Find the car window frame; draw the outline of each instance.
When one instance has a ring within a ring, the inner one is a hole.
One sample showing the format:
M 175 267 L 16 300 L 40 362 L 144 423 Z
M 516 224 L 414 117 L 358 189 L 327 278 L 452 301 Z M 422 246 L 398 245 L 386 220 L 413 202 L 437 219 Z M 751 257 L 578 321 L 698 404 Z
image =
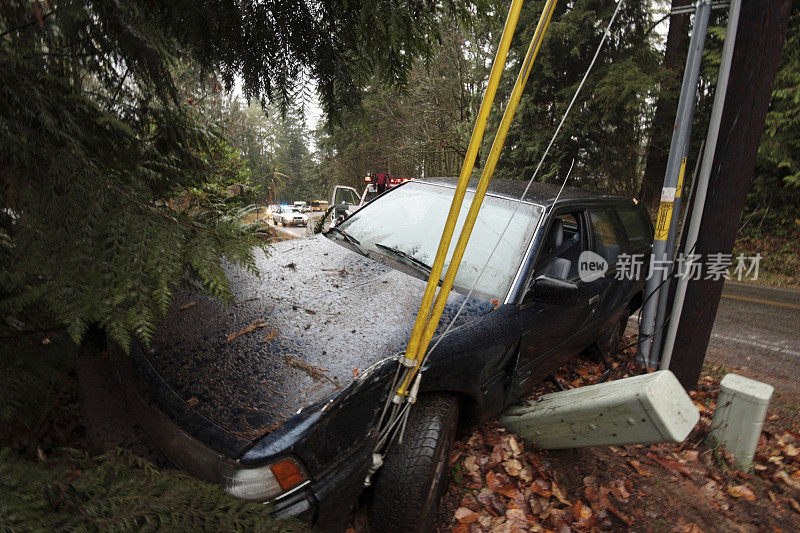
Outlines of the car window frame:
M 587 213 L 589 206 L 585 203 L 579 202 L 577 203 L 565 203 L 544 208 L 545 212 L 540 219 L 539 225 L 534 234 L 525 257 L 521 263 L 517 278 L 512 283 L 511 288 L 504 303 L 517 305 L 521 305 L 530 286 L 536 265 L 539 260 L 542 246 L 554 218 L 560 214 L 578 211 L 583 211 L 582 219 L 587 231 L 587 238 L 592 239 Z M 520 284 L 516 283 L 521 279 L 525 282 Z M 588 246 L 592 245 L 591 241 L 587 241 Z
M 614 219 L 622 232 L 622 242 L 625 246 L 625 250 L 620 250 L 619 255 L 630 253 L 630 243 L 628 239 L 627 232 L 617 211 L 619 204 L 618 202 L 611 202 L 607 203 L 597 203 L 589 206 L 587 219 L 590 226 L 590 230 L 592 242 L 591 251 L 601 256 L 595 237 L 594 225 L 591 219 L 591 210 L 611 212 Z M 614 263 L 609 263 L 606 275 L 607 276 L 616 272 L 619 259 Z

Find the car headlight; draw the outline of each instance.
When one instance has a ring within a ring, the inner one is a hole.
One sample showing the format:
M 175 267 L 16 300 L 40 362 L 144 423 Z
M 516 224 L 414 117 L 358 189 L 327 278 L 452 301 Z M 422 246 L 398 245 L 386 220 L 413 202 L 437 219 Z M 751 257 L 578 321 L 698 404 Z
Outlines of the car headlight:
M 286 458 L 274 463 L 256 468 L 244 468 L 238 467 L 233 464 L 227 464 L 223 467 L 222 478 L 222 483 L 224 490 L 233 496 L 247 500 L 262 501 L 271 499 L 299 485 L 308 479 L 303 469 L 298 462 L 290 458 Z

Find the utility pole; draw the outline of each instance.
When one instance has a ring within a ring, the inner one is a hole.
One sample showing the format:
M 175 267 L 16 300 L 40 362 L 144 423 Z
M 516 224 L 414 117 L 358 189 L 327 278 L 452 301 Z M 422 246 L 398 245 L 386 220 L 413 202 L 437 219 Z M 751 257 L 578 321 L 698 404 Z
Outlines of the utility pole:
M 651 264 L 645 290 L 645 296 L 642 308 L 637 361 L 646 368 L 652 366 L 659 359 L 659 345 L 654 344 L 654 338 L 663 324 L 663 316 L 659 319 L 657 312 L 661 293 L 666 296 L 666 290 L 662 290 L 662 286 L 670 274 L 669 270 L 665 271 L 663 267 L 671 264 L 678 217 L 680 213 L 681 193 L 696 101 L 696 94 L 700 68 L 711 8 L 711 0 L 698 0 L 694 23 L 686 63 L 661 196 L 651 259 Z M 662 304 L 666 308 L 666 298 Z
M 733 52 L 728 85 L 710 169 L 707 193 L 697 189 L 697 216 L 693 213 L 687 237 L 686 250 L 700 255 L 705 265 L 712 254 L 731 254 L 747 195 L 752 183 L 756 157 L 763 131 L 784 38 L 791 10 L 791 0 L 743 0 Z M 666 336 L 664 355 L 669 361 L 669 368 L 687 390 L 693 388 L 698 381 L 725 280 L 713 279 L 678 280 L 670 327 Z

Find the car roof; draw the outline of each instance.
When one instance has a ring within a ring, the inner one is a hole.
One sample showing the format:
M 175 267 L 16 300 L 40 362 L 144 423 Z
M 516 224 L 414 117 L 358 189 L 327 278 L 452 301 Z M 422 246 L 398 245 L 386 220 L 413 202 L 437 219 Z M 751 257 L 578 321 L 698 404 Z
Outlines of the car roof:
M 524 200 L 531 203 L 548 206 L 558 198 L 558 204 L 576 201 L 603 199 L 629 201 L 629 199 L 619 196 L 609 195 L 604 193 L 576 187 L 564 187 L 559 197 L 560 185 L 540 182 L 533 182 L 525 195 Z M 489 183 L 488 194 L 518 200 L 525 191 L 528 180 L 504 180 L 494 179 Z M 420 178 L 414 181 L 455 188 L 459 179 L 455 177 Z M 478 183 L 478 178 L 474 178 L 469 181 L 468 190 L 474 192 Z

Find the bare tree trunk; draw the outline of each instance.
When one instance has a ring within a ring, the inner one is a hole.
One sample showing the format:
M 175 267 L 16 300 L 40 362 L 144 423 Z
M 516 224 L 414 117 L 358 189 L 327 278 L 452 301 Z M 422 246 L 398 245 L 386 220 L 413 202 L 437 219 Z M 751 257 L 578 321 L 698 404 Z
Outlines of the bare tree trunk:
M 688 29 L 690 18 L 689 14 L 671 16 L 667 38 L 664 65 L 666 71 L 655 107 L 655 113 L 651 127 L 649 144 L 644 175 L 639 194 L 640 201 L 647 207 L 654 207 L 658 199 L 666 168 L 672 131 L 674 125 L 681 83 L 682 74 L 688 48 Z M 672 0 L 672 8 L 691 4 L 691 0 Z

